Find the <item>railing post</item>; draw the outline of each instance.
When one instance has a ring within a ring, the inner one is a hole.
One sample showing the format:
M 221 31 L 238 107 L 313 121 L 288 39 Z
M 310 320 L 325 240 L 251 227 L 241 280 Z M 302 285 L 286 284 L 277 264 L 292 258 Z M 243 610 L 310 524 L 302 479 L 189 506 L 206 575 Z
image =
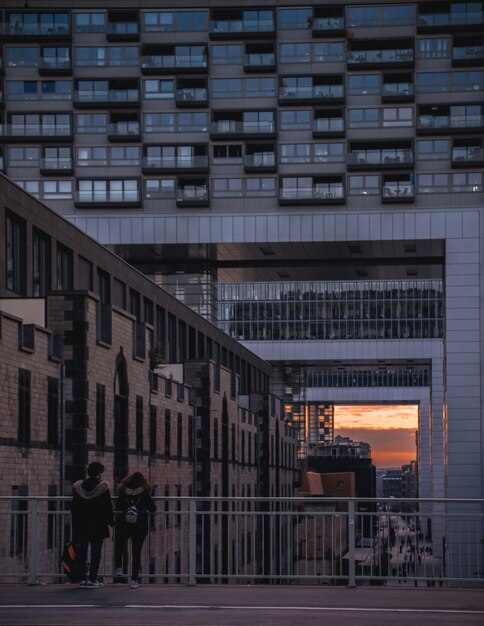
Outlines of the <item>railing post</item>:
M 36 585 L 38 582 L 37 576 L 38 556 L 38 541 L 37 543 L 38 535 L 37 531 L 38 509 L 38 499 L 34 499 L 30 501 L 32 506 L 31 511 L 31 522 L 30 545 L 30 568 L 29 585 Z
M 196 501 L 192 498 L 189 502 L 189 573 L 188 584 L 192 586 L 196 585 Z
M 349 500 L 348 505 L 348 555 L 349 559 L 348 564 L 348 587 L 352 588 L 356 587 L 355 574 L 355 504 L 354 500 Z

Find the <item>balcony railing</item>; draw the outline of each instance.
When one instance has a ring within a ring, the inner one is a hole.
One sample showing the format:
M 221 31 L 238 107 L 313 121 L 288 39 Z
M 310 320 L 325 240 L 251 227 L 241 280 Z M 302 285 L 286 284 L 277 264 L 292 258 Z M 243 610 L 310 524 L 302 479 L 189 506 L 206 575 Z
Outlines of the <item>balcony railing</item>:
M 452 147 L 452 164 L 457 165 L 459 164 L 472 166 L 473 165 L 481 165 L 484 161 L 484 148 L 476 146 L 467 146 L 463 147 Z
M 66 36 L 70 35 L 70 28 L 66 25 L 61 25 L 54 23 L 43 22 L 36 24 L 29 23 L 27 24 L 17 23 L 5 23 L 1 25 L 1 32 L 7 36 L 41 36 L 45 37 L 52 36 Z
M 130 104 L 139 102 L 140 98 L 140 93 L 138 89 L 120 89 L 118 90 L 86 91 L 75 90 L 75 102 L 78 104 L 96 104 L 100 103 L 115 104 Z
M 324 34 L 331 35 L 335 33 L 344 32 L 345 26 L 345 22 L 344 17 L 315 17 L 312 22 L 312 30 L 313 34 Z
M 345 130 L 345 122 L 343 118 L 318 118 L 313 121 L 313 133 L 316 137 L 319 134 L 324 135 L 328 134 L 329 135 L 333 134 L 337 135 L 344 134 Z
M 62 158 L 63 157 L 55 158 L 48 157 L 40 160 L 40 169 L 41 173 L 49 171 L 56 173 L 71 173 L 73 170 L 73 162 L 72 158 L 68 157 Z
M 257 70 L 260 69 L 261 71 L 267 68 L 271 68 L 275 67 L 276 61 L 275 54 L 271 52 L 266 53 L 249 53 L 244 55 L 244 67 L 247 69 Z
M 210 33 L 213 35 L 247 34 L 260 33 L 272 33 L 275 29 L 275 22 L 271 19 L 266 20 L 216 20 L 211 22 Z
M 414 59 L 414 51 L 411 49 L 384 49 L 380 50 L 371 50 L 349 51 L 348 54 L 348 64 L 355 65 L 378 64 L 400 64 L 413 63 Z
M 218 135 L 273 135 L 276 131 L 276 123 L 267 121 L 255 122 L 248 122 L 229 120 L 223 120 L 219 121 L 213 122 L 210 125 L 210 133 Z
M 289 87 L 283 87 L 279 89 L 279 100 L 294 101 L 300 100 L 313 101 L 325 101 L 340 100 L 344 99 L 344 85 L 314 85 L 310 87 L 301 87 L 297 88 Z
M 382 202 L 394 201 L 398 202 L 413 201 L 414 197 L 414 187 L 411 183 L 393 182 L 386 181 L 384 184 L 382 191 Z
M 137 22 L 111 22 L 106 25 L 106 34 L 109 36 L 119 37 L 124 36 L 129 36 L 131 37 L 139 35 L 139 26 Z
M 72 64 L 70 59 L 65 59 L 49 57 L 39 57 L 38 66 L 39 73 L 49 73 L 47 72 L 57 73 L 70 72 L 72 69 Z
M 363 498 L 305 497 L 301 495 L 296 498 L 154 498 L 158 512 L 149 516 L 149 537 L 142 554 L 142 576 L 144 581 L 192 584 L 202 583 L 328 584 L 367 585 L 372 582 L 402 589 L 401 582 L 413 587 L 471 585 L 482 586 L 484 574 L 482 547 L 482 531 L 484 520 L 484 499 L 441 499 Z M 0 549 L 3 555 L 0 576 L 2 582 L 54 583 L 66 580 L 60 562 L 61 550 L 71 535 L 71 518 L 67 506 L 69 498 L 22 496 L 18 497 L 0 496 Z M 130 569 L 128 559 L 124 559 L 122 576 L 114 579 L 113 554 L 116 526 L 113 541 L 105 541 L 99 573 L 106 582 L 124 582 Z
M 155 169 L 166 170 L 175 170 L 204 169 L 208 169 L 208 157 L 204 155 L 195 156 L 185 156 L 163 157 L 143 157 L 143 168 L 146 170 Z
M 345 198 L 345 193 L 342 185 L 326 185 L 323 189 L 313 186 L 294 188 L 286 188 L 282 187 L 279 192 L 279 201 L 286 204 L 297 203 L 306 203 L 310 204 L 344 202 Z
M 435 130 L 458 129 L 470 129 L 468 130 L 480 129 L 484 127 L 484 115 L 469 115 L 465 116 L 461 115 L 418 115 L 417 128 L 423 130 Z
M 116 139 L 123 140 L 131 138 L 135 140 L 140 137 L 141 133 L 141 127 L 138 121 L 124 121 L 112 123 L 108 125 L 108 135 L 111 141 Z
M 414 97 L 415 93 L 415 89 L 413 83 L 401 82 L 396 83 L 384 83 L 382 86 L 382 99 L 410 99 Z
M 176 204 L 180 207 L 204 207 L 209 205 L 209 195 L 207 187 L 200 186 L 198 187 L 188 187 L 178 188 L 176 192 Z
M 47 138 L 50 137 L 56 138 L 61 137 L 70 137 L 72 134 L 72 129 L 70 125 L 65 125 L 61 124 L 57 125 L 43 124 L 24 124 L 26 125 L 14 124 L 10 125 L 0 125 L 0 136 L 15 137 L 28 137 L 35 136 Z
M 77 191 L 75 197 L 75 202 L 85 204 L 131 204 L 140 202 L 140 195 L 139 191 Z
M 454 46 L 452 52 L 452 61 L 458 64 L 469 64 L 473 63 L 479 64 L 484 61 L 484 46 L 480 45 L 474 46 Z
M 146 55 L 141 57 L 141 69 L 148 69 L 159 70 L 165 69 L 169 70 L 178 69 L 194 70 L 199 69 L 204 69 L 208 67 L 207 57 L 203 55 Z
M 176 104 L 180 106 L 184 105 L 186 106 L 190 106 L 203 104 L 208 102 L 208 89 L 203 87 L 188 87 L 176 89 L 175 96 Z
M 247 169 L 261 170 L 266 169 L 271 169 L 275 168 L 276 164 L 276 157 L 275 153 L 255 153 L 257 154 L 246 155 L 244 158 L 244 167 Z
M 477 10 L 475 11 L 468 11 L 462 14 L 440 13 L 430 14 L 432 13 L 421 14 L 417 16 L 417 27 L 432 27 L 455 26 L 475 26 L 484 23 L 484 12 Z
M 413 150 L 409 149 L 377 149 L 373 150 L 353 150 L 348 155 L 348 165 L 355 167 L 369 167 L 376 166 L 380 167 L 385 166 L 389 167 L 408 166 L 413 164 L 414 160 Z

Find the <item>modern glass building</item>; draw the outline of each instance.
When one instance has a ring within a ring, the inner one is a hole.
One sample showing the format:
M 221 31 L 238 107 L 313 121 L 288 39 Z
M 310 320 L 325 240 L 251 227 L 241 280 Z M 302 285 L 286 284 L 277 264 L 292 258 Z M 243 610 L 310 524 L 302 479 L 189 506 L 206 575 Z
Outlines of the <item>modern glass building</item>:
M 89 2 L 78 0 L 8 0 L 1 5 L 0 164 L 9 177 L 107 246 L 273 365 L 276 390 L 295 408 L 346 403 L 419 404 L 419 496 L 484 496 L 483 323 L 484 3 L 456 1 L 312 2 L 260 0 L 256 5 L 180 0 L 169 7 L 159 0 Z

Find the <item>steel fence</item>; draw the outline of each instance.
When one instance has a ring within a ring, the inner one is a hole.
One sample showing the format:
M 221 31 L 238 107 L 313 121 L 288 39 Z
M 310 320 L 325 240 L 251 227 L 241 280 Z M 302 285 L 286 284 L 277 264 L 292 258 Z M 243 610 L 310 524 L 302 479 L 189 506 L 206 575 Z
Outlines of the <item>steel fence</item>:
M 484 585 L 484 500 L 452 499 L 370 499 L 319 497 L 273 498 L 214 498 L 156 497 L 157 511 L 149 517 L 149 532 L 143 549 L 141 577 L 147 583 L 195 583 L 340 584 L 351 586 L 363 584 L 410 585 L 417 586 Z M 63 546 L 71 538 L 70 497 L 2 496 L 0 502 L 0 582 L 63 582 L 65 578 L 60 561 Z M 114 578 L 114 559 L 115 525 L 111 538 L 104 542 L 100 574 L 107 582 L 125 582 L 130 572 L 130 558 L 128 546 L 124 549 L 123 576 Z

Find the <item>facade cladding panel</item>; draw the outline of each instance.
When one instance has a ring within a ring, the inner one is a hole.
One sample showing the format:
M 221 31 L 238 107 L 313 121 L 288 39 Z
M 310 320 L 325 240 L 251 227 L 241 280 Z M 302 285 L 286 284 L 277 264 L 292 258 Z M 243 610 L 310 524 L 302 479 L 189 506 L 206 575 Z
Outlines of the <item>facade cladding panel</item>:
M 419 405 L 418 463 L 420 496 L 483 496 L 484 485 L 482 384 L 478 374 L 482 356 L 482 227 L 484 143 L 484 7 L 482 2 L 334 2 L 325 4 L 264 0 L 255 7 L 178 1 L 174 9 L 154 0 L 124 9 L 107 0 L 87 8 L 83 2 L 67 1 L 62 7 L 40 0 L 31 9 L 21 0 L 13 0 L 2 11 L 1 57 L 3 61 L 0 163 L 8 177 L 149 276 L 152 280 L 225 332 L 223 340 L 203 330 L 213 343 L 205 357 L 234 370 L 222 347 L 218 354 L 214 344 L 238 340 L 273 365 L 272 390 L 296 410 L 308 395 L 317 403 L 407 401 Z M 9 295 L 30 295 L 29 268 L 14 253 L 29 233 L 8 199 L 18 194 L 8 187 L 7 264 L 4 273 Z M 83 285 L 98 275 L 76 257 L 71 261 L 62 246 L 73 247 L 63 239 L 41 258 L 58 269 L 50 284 L 33 277 L 39 291 L 50 285 L 66 289 L 82 269 Z M 165 322 L 174 338 L 166 353 L 177 359 L 198 342 L 177 319 L 176 304 Z M 108 301 L 100 301 L 96 321 L 99 334 L 108 343 L 118 336 Z M 134 286 L 121 291 L 116 285 L 110 297 L 131 305 L 137 324 L 145 324 Z M 139 358 L 143 356 L 141 325 L 135 333 Z M 255 378 L 239 366 L 240 381 Z M 143 415 L 150 414 L 145 398 Z

